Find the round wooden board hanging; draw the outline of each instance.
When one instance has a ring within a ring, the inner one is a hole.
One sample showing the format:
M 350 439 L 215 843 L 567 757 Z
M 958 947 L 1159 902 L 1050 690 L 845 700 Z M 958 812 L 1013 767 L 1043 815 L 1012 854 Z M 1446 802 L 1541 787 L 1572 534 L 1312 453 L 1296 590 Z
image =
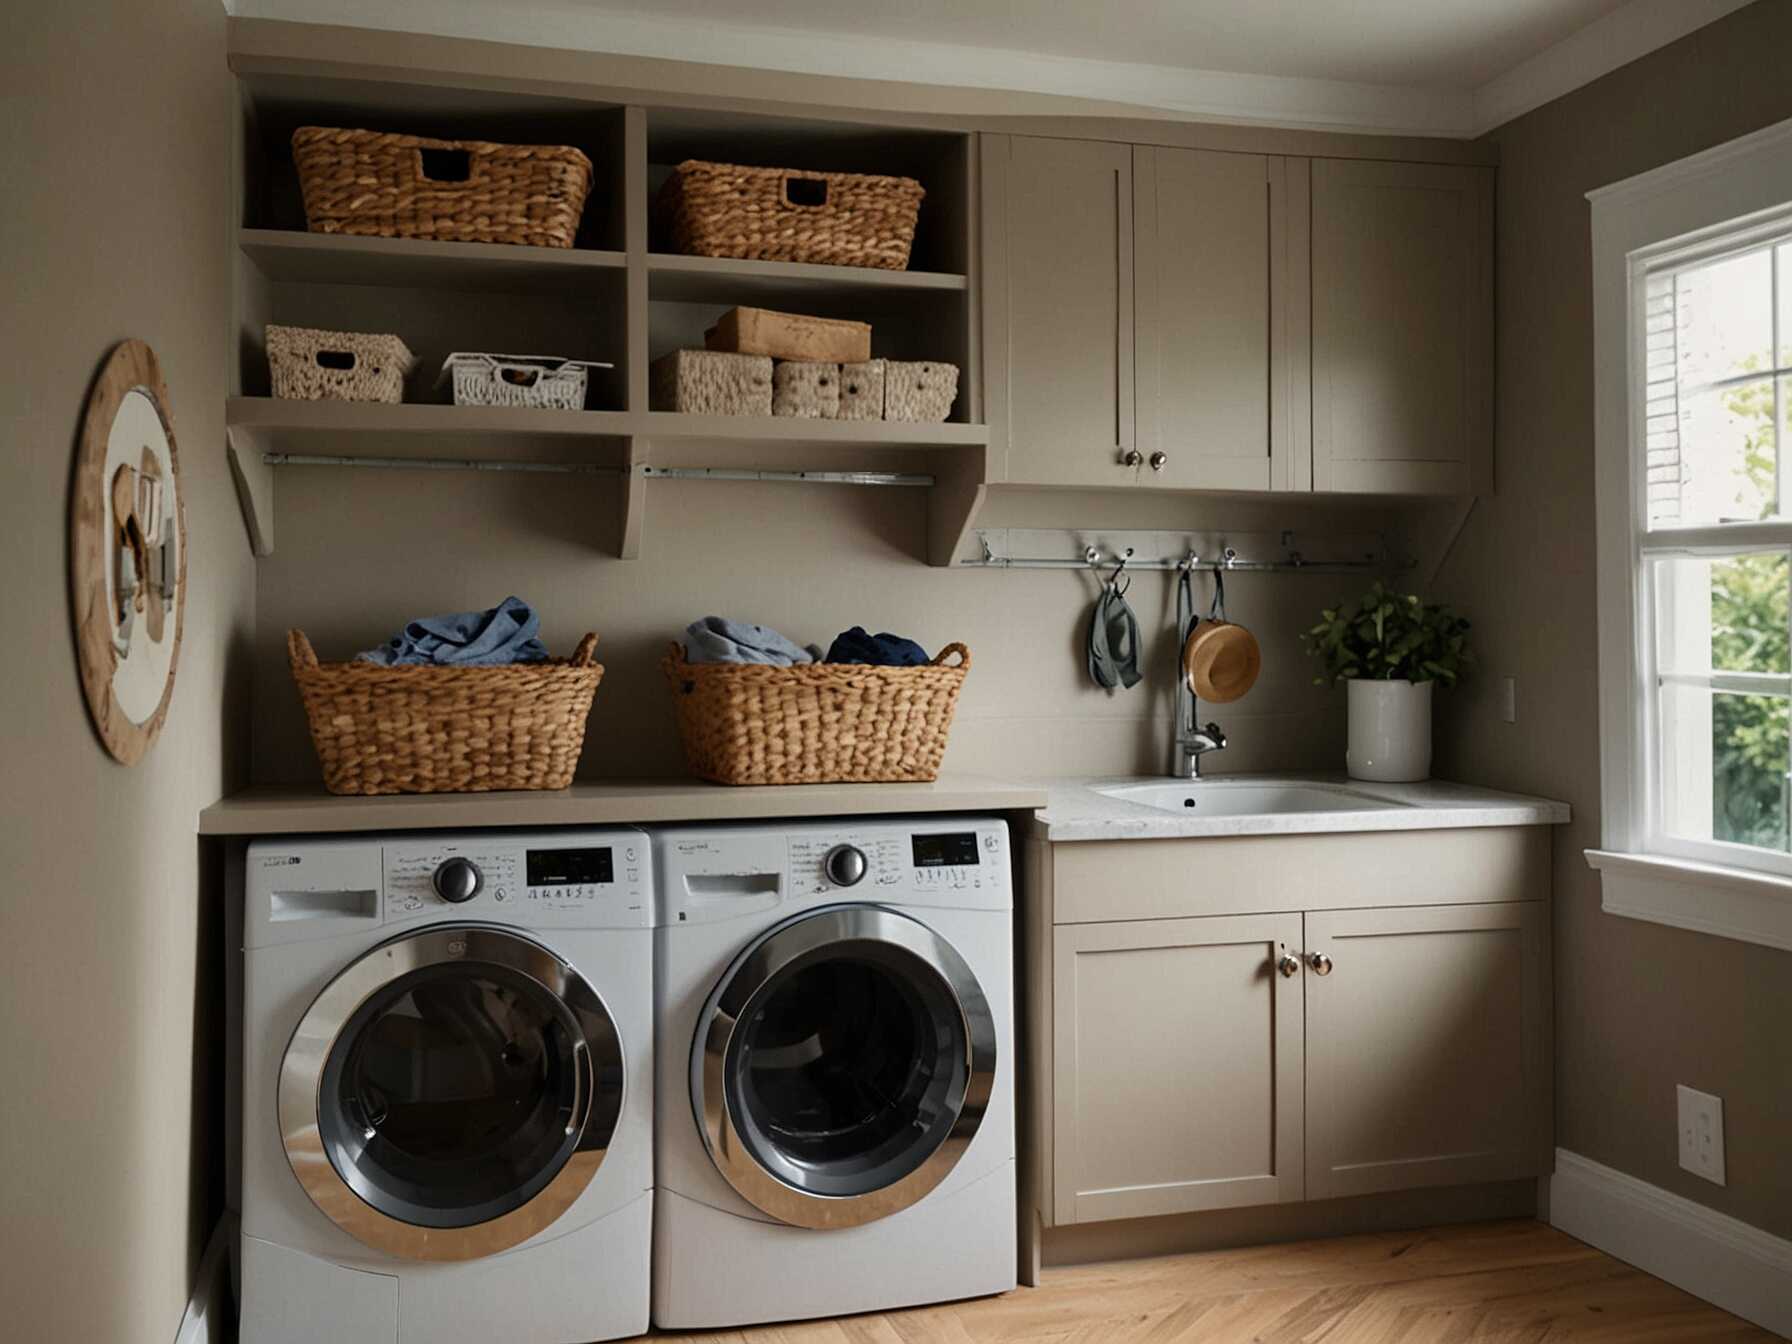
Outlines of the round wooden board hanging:
M 183 494 L 168 396 L 154 352 L 142 341 L 126 340 L 112 350 L 89 395 L 79 443 L 71 507 L 70 546 L 71 588 L 81 681 L 95 728 L 111 755 L 126 765 L 137 763 L 152 745 L 166 717 L 174 685 L 184 619 L 187 548 Z

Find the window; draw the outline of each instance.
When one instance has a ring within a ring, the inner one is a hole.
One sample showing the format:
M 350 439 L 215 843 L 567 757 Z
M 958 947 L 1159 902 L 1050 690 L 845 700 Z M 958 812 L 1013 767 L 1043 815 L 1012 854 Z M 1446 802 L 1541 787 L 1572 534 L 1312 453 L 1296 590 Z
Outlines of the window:
M 1669 256 L 1640 265 L 1641 304 L 1632 308 L 1631 326 L 1641 326 L 1643 370 L 1631 407 L 1633 472 L 1641 474 L 1646 519 L 1637 547 L 1641 674 L 1646 712 L 1645 773 L 1654 786 L 1647 821 L 1649 849 L 1792 874 L 1789 775 L 1792 770 L 1792 612 L 1788 606 L 1792 527 L 1792 479 L 1782 483 L 1782 463 L 1792 447 L 1792 232 L 1764 241 L 1706 240 L 1691 259 Z
M 1607 911 L 1792 948 L 1792 121 L 1592 194 L 1599 581 L 1602 848 L 1587 854 L 1601 874 Z

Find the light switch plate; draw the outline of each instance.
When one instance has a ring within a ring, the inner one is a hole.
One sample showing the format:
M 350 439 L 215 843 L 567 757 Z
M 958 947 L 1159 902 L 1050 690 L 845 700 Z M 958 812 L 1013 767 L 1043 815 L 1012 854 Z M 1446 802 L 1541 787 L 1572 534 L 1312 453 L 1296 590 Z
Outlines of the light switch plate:
M 1502 678 L 1500 697 L 1500 713 L 1503 723 L 1516 724 L 1517 718 L 1516 676 L 1507 675 Z
M 1679 1165 L 1684 1169 L 1721 1186 L 1726 1184 L 1722 1099 L 1680 1084 L 1677 1088 L 1679 1149 Z

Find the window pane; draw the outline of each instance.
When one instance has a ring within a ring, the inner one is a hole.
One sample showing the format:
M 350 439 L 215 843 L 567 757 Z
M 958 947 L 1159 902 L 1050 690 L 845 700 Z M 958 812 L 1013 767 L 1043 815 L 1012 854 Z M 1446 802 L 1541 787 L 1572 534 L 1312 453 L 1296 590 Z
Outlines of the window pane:
M 1658 561 L 1655 575 L 1657 654 L 1659 668 L 1665 673 L 1694 674 L 1709 672 L 1792 674 L 1792 651 L 1789 647 L 1788 624 L 1792 609 L 1792 569 L 1787 552 L 1774 550 L 1720 558 L 1675 558 Z
M 1773 416 L 1773 379 L 1765 379 L 1689 394 L 1683 392 L 1679 400 L 1680 522 L 1693 525 L 1766 519 L 1778 513 L 1777 444 Z
M 1761 250 L 1677 273 L 1675 287 L 1677 376 L 1682 390 L 1773 367 L 1773 293 L 1771 248 Z
M 1764 551 L 1724 557 L 1678 557 L 1655 561 L 1654 582 L 1659 698 L 1660 785 L 1664 826 L 1669 834 L 1689 839 L 1732 843 L 1788 852 L 1788 767 L 1792 762 L 1792 702 L 1785 698 L 1786 683 L 1722 690 L 1670 678 L 1694 676 L 1785 678 L 1791 675 L 1792 558 L 1786 551 Z
M 1778 325 L 1780 349 L 1777 365 L 1781 368 L 1792 368 L 1792 243 L 1781 244 L 1777 251 Z

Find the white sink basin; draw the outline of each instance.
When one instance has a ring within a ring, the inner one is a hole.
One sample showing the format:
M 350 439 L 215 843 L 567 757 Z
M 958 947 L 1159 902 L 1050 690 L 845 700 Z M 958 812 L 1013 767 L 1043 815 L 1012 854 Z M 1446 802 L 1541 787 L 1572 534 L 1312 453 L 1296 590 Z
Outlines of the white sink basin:
M 1406 807 L 1405 803 L 1369 795 L 1341 785 L 1294 782 L 1230 782 L 1222 779 L 1097 787 L 1096 792 L 1118 800 L 1190 816 L 1247 816 L 1394 810 Z

